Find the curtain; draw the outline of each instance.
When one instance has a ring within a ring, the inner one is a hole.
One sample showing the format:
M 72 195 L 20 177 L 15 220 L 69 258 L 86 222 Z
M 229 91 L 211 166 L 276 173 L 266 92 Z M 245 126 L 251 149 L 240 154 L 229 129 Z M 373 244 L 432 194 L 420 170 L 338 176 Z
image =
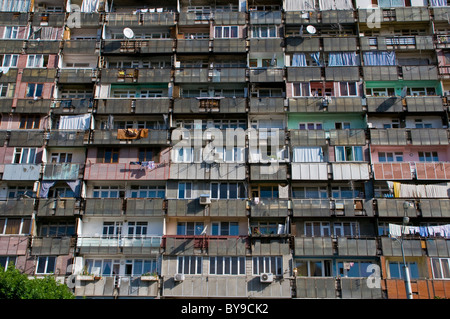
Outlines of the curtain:
M 85 130 L 89 129 L 91 116 L 90 114 L 83 114 L 85 115 L 71 116 L 61 116 L 58 129 L 63 130 Z
M 83 2 L 81 8 L 81 12 L 97 12 L 99 7 L 99 0 L 83 0 Z
M 447 0 L 430 0 L 430 6 L 433 7 L 443 7 L 447 6 Z
M 80 180 L 75 180 L 71 181 L 66 181 L 67 184 L 74 193 L 74 197 L 78 197 L 80 196 L 80 192 L 81 182 Z
M 396 56 L 394 51 L 371 51 L 367 52 L 364 52 L 363 55 L 365 65 L 376 66 L 386 65 L 395 66 L 396 64 Z
M 31 0 L 0 0 L 0 11 L 3 12 L 29 12 L 29 11 Z
M 307 66 L 306 58 L 304 53 L 295 53 L 294 55 L 293 53 L 292 66 L 294 67 Z
M 320 147 L 295 147 L 293 151 L 293 158 L 294 162 L 323 162 L 323 157 L 322 148 Z
M 288 11 L 299 11 L 310 10 L 314 10 L 315 7 L 314 0 L 285 0 L 285 10 Z
M 332 52 L 330 53 L 329 54 L 329 59 L 328 66 L 355 66 L 359 64 L 358 61 L 357 56 L 355 52 Z
M 314 52 L 316 53 L 311 53 L 310 55 L 313 60 L 315 61 L 318 66 L 321 66 L 320 59 L 320 52 Z
M 319 4 L 320 10 L 349 10 L 353 9 L 352 1 L 350 0 L 319 0 Z
M 41 186 L 39 194 L 40 199 L 41 198 L 46 198 L 48 197 L 49 189 L 57 182 L 53 181 L 43 181 L 42 183 L 41 181 Z

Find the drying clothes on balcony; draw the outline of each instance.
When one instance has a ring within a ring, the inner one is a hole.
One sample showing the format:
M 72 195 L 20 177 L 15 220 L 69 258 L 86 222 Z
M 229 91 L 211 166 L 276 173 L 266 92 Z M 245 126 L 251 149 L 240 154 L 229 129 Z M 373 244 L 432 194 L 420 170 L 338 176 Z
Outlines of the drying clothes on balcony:
M 358 57 L 355 52 L 331 52 L 330 54 L 329 52 L 329 57 L 328 66 L 355 66 L 359 65 Z
M 305 11 L 303 10 L 313 11 L 315 8 L 315 1 L 313 0 L 285 0 L 285 10 L 288 11 Z
M 364 52 L 363 54 L 364 64 L 368 66 L 395 66 L 396 64 L 396 56 L 394 51 L 370 51 L 368 52 Z
M 100 3 L 100 0 L 83 0 L 81 7 L 81 12 L 85 12 L 89 13 L 94 12 L 98 12 Z
M 91 114 L 82 114 L 84 115 L 68 116 L 61 116 L 58 129 L 63 130 L 88 130 L 90 126 Z
M 439 237 L 450 238 L 450 224 L 435 226 L 406 226 L 402 227 L 402 225 L 393 224 L 389 224 L 389 235 L 392 237 L 401 237 L 403 231 L 403 235 L 418 235 L 421 237 Z
M 450 187 L 449 183 L 443 183 L 428 185 L 421 185 L 407 184 L 396 182 L 392 182 L 388 181 L 387 183 L 389 188 L 394 194 L 394 198 L 447 198 Z
M 145 161 L 141 162 L 141 168 L 145 169 L 152 170 L 156 168 L 155 162 L 153 161 Z
M 320 10 L 351 10 L 353 9 L 353 5 L 351 0 L 319 0 L 319 4 Z
M 31 0 L 0 0 L 0 11 L 3 12 L 29 12 Z
M 124 140 L 131 139 L 135 139 L 144 138 L 148 137 L 148 129 L 119 129 L 117 135 L 117 139 L 126 139 Z

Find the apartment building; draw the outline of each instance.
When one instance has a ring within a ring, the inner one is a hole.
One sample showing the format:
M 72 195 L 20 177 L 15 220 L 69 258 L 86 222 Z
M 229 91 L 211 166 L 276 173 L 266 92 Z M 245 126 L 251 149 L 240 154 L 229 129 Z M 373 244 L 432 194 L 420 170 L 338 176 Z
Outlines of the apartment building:
M 447 93 L 450 89 L 449 7 L 446 0 L 317 1 L 313 0 L 151 1 L 62 0 L 0 1 L 0 113 L 0 139 L 0 265 L 12 264 L 30 276 L 53 276 L 69 285 L 76 296 L 91 298 L 270 298 L 387 299 L 406 298 L 403 269 L 403 254 L 410 271 L 414 299 L 448 298 L 450 294 L 450 158 Z M 400 231 L 404 215 L 410 218 L 407 227 Z

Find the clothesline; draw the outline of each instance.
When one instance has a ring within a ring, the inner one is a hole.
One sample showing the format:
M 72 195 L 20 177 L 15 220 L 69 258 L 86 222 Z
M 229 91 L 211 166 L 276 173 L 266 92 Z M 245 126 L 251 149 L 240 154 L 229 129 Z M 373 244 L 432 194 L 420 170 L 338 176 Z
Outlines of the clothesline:
M 417 234 L 421 237 L 438 236 L 448 238 L 450 238 L 450 224 L 443 225 L 437 226 L 404 226 L 404 229 L 401 225 L 393 224 L 389 224 L 389 235 L 393 237 L 401 237 L 402 233 L 402 227 L 403 229 L 403 234 L 406 235 L 417 235 Z

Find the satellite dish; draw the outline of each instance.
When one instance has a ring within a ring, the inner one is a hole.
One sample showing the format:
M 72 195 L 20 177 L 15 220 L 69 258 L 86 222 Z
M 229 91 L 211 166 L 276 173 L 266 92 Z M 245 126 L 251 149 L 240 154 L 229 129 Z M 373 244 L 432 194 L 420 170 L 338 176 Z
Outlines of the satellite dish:
M 407 94 L 407 86 L 404 86 L 402 89 L 401 94 L 401 98 L 405 98 Z
M 124 36 L 129 39 L 132 39 L 134 37 L 134 33 L 132 29 L 128 28 L 124 28 L 123 31 Z
M 315 34 L 316 32 L 316 28 L 314 26 L 310 25 L 309 24 L 306 28 L 307 32 L 310 34 Z

